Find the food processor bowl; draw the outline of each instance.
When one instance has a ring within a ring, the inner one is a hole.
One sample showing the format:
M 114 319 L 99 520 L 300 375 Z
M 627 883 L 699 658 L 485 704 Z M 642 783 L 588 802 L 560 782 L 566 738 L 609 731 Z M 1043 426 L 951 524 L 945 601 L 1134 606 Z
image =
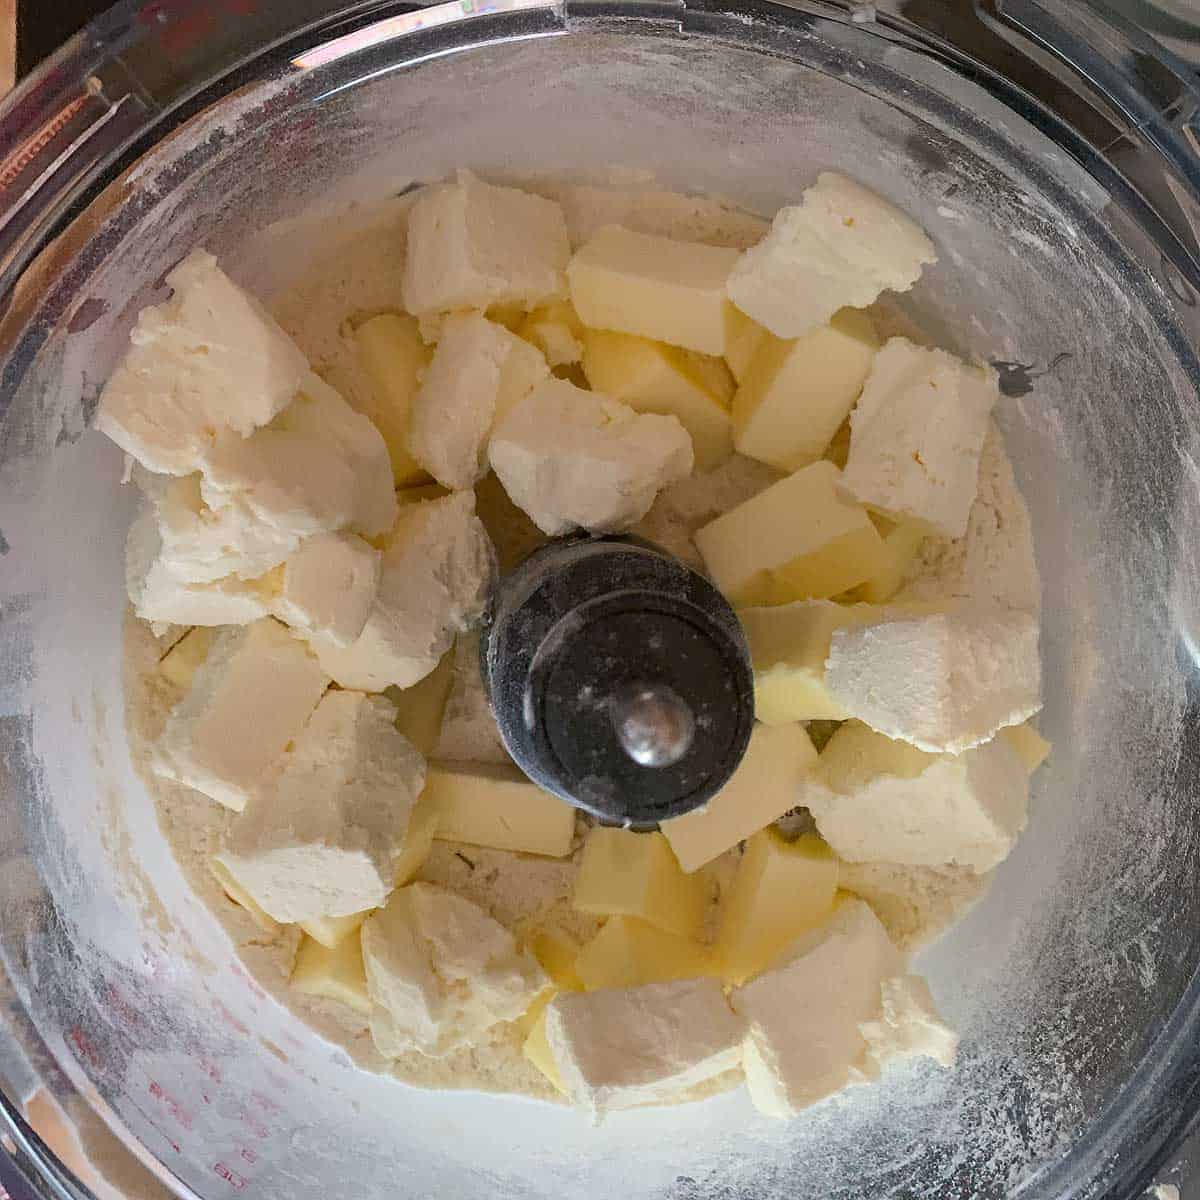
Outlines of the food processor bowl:
M 0 127 L 0 807 L 0 952 L 12 993 L 2 1064 L 10 1090 L 36 1080 L 72 1111 L 98 1114 L 166 1187 L 183 1196 L 534 1197 L 1037 1197 L 1134 1195 L 1152 1180 L 1193 1119 L 1200 1076 L 1200 899 L 1196 803 L 1200 773 L 1200 467 L 1197 99 L 1183 72 L 1118 23 L 1075 1 L 993 0 L 957 14 L 979 36 L 971 51 L 878 6 L 756 0 L 504 0 L 420 9 L 385 3 L 155 3 L 122 3 L 6 102 Z M 1028 830 L 979 905 L 917 962 L 963 1042 L 957 1067 L 906 1066 L 783 1123 L 756 1114 L 743 1090 L 681 1107 L 616 1113 L 598 1127 L 568 1108 L 476 1092 L 424 1092 L 363 1071 L 272 999 L 238 959 L 227 933 L 184 883 L 130 759 L 122 689 L 123 539 L 133 503 L 118 451 L 87 425 L 139 308 L 165 298 L 164 273 L 193 246 L 206 245 L 246 287 L 266 295 L 288 284 L 332 229 L 352 229 L 356 208 L 467 165 L 494 179 L 556 174 L 718 193 L 764 215 L 795 199 L 821 169 L 845 171 L 908 211 L 933 237 L 940 256 L 902 305 L 943 346 L 999 365 L 1004 394 L 998 414 L 1032 518 L 1043 587 L 1044 729 L 1055 750 L 1036 782 Z M 10 1093 L 2 1117 L 25 1182 L 47 1197 L 86 1194 L 23 1121 Z

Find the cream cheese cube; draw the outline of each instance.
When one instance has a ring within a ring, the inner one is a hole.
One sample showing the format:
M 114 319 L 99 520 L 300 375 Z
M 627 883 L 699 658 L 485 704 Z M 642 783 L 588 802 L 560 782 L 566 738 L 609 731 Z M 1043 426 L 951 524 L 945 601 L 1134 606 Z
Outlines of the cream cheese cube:
M 449 318 L 413 401 L 408 445 L 414 457 L 442 485 L 453 490 L 471 489 L 487 471 L 487 442 L 494 424 L 551 372 L 539 351 L 501 326 L 475 313 Z
M 267 616 L 270 610 L 266 595 L 253 584 L 232 576 L 208 582 L 188 582 L 178 577 L 167 564 L 156 518 L 152 508 L 144 508 L 131 525 L 126 544 L 126 582 L 129 598 L 137 617 L 152 623 L 205 626 L 244 625 Z
M 482 525 L 474 514 L 474 494 L 462 492 L 440 499 L 403 505 L 383 553 L 380 580 L 374 607 L 359 638 L 350 647 L 341 647 L 324 636 L 314 636 L 310 644 L 325 670 L 342 687 L 379 692 L 388 686 L 409 687 L 433 671 L 457 634 L 474 626 L 482 617 L 494 577 L 494 556 Z
M 903 972 L 903 959 L 872 910 L 861 900 L 849 900 L 837 906 L 828 923 L 799 937 L 770 968 L 730 994 L 730 1004 L 749 1023 L 742 1062 L 754 1106 L 768 1115 L 785 1119 L 850 1084 L 878 1074 L 859 1026 L 880 1016 L 882 982 Z
M 922 230 L 904 213 L 868 189 L 842 175 L 826 172 L 804 193 L 801 204 L 779 210 L 765 239 L 742 255 L 729 275 L 728 294 L 739 309 L 780 338 L 798 338 L 826 324 L 838 309 L 867 307 L 885 290 L 908 291 L 920 276 L 922 265 L 936 262 L 934 247 Z
M 816 834 L 805 834 L 788 843 L 775 828 L 767 828 L 748 838 L 731 885 L 722 892 L 718 932 L 713 948 L 720 975 L 728 985 L 739 985 L 763 970 L 802 933 L 824 923 L 832 915 L 839 878 L 839 863 L 828 846 Z
M 271 779 L 262 786 L 230 828 L 227 846 L 218 858 L 267 913 L 282 923 L 298 923 L 322 917 L 344 917 L 381 906 L 394 885 L 393 847 L 402 836 L 425 779 L 424 760 L 394 727 L 394 710 L 387 700 L 355 692 L 331 690 L 324 696 Z
M 452 683 L 443 708 L 442 720 L 432 757 L 439 762 L 482 763 L 500 766 L 512 766 L 512 761 L 503 744 L 482 677 L 478 632 L 459 635 L 454 646 Z
M 570 252 L 564 216 L 558 203 L 514 188 L 490 185 L 463 171 L 455 184 L 437 185 L 419 194 L 408 215 L 407 254 L 401 287 L 406 309 L 416 317 L 462 309 L 483 310 L 494 304 L 518 304 L 527 310 L 566 294 L 564 275 Z
M 287 746 L 300 733 L 330 681 L 302 640 L 274 620 L 266 619 L 218 634 L 203 664 L 196 671 L 191 690 L 171 712 L 157 745 L 152 767 L 156 774 L 194 788 L 236 812 L 241 812 Z
M 153 508 L 161 547 L 149 555 L 160 560 L 169 574 L 185 582 L 204 583 L 234 577 L 246 580 L 256 579 L 283 562 L 300 545 L 300 535 L 284 532 L 261 523 L 238 501 L 211 508 L 203 500 L 201 477 L 197 474 L 179 477 L 152 475 L 137 467 L 133 477 Z M 142 536 L 148 543 L 152 540 L 147 533 Z
M 957 1053 L 959 1037 L 938 1015 L 928 984 L 921 976 L 909 974 L 886 979 L 881 984 L 882 1011 L 878 1017 L 860 1024 L 860 1030 L 868 1046 L 868 1052 L 880 1067 L 892 1061 L 920 1057 L 931 1058 L 947 1069 L 953 1067 Z
M 869 506 L 897 521 L 917 521 L 930 532 L 957 539 L 966 533 L 969 514 L 977 493 L 980 455 L 998 393 L 995 371 L 969 365 L 942 350 L 920 347 L 902 338 L 892 338 L 879 350 L 851 419 L 851 440 L 843 481 L 848 491 Z
M 583 993 L 560 993 L 545 1009 L 545 1037 L 564 1089 L 572 1101 L 597 1116 L 608 1111 L 677 1100 L 697 1085 L 738 1067 L 745 1025 L 729 1008 L 719 983 L 711 979 L 686 979 L 631 988 L 607 989 Z
M 290 981 L 292 989 L 302 994 L 335 1000 L 369 1017 L 372 1009 L 359 937 L 348 938 L 332 948 L 310 938 L 305 938 L 298 949 Z
M 632 335 L 591 329 L 584 334 L 583 369 L 592 389 L 642 412 L 676 416 L 691 437 L 697 470 L 706 471 L 716 467 L 733 453 L 730 407 L 734 383 L 722 361 Z
M 407 314 L 383 313 L 368 320 L 358 327 L 354 334 L 357 351 L 371 385 L 371 402 L 363 408 L 379 430 L 387 446 L 395 484 L 398 488 L 422 484 L 429 478 L 427 472 L 412 456 L 409 450 L 409 434 L 412 405 L 418 390 L 421 376 L 429 364 L 431 353 L 420 334 L 417 321 Z
M 1028 774 L 1019 756 L 1003 738 L 957 755 L 928 753 L 883 736 L 855 720 L 840 726 L 823 750 L 818 771 L 800 799 L 811 812 L 821 834 L 839 856 L 849 862 L 883 862 L 922 866 L 960 865 L 980 874 L 1006 859 L 1026 823 L 1029 789 Z
M 693 537 L 709 573 L 722 592 L 737 606 L 771 605 L 809 598 L 826 598 L 840 594 L 878 573 L 883 556 L 883 542 L 864 509 L 844 496 L 840 489 L 841 472 L 824 460 L 798 470 L 698 530 Z
M 705 806 L 659 824 L 683 870 L 689 874 L 765 827 L 794 807 L 804 778 L 814 769 L 819 758 L 805 729 L 798 723 L 774 726 L 756 723 L 745 756 L 728 782 Z
M 237 503 L 245 508 L 256 521 L 282 533 L 303 536 L 349 528 L 368 537 L 384 534 L 394 521 L 397 509 L 387 446 L 370 419 L 354 411 L 333 388 L 311 373 L 294 402 L 269 426 L 244 439 L 229 434 L 219 437 L 206 463 L 201 490 L 204 501 L 213 509 Z
M 640 833 L 618 828 L 596 826 L 587 835 L 575 880 L 573 903 L 580 911 L 603 917 L 622 915 L 642 919 L 668 932 L 690 938 L 701 937 L 710 886 L 702 876 L 685 874 L 662 832 Z
M 360 636 L 374 605 L 381 569 L 381 553 L 357 535 L 346 533 L 317 534 L 304 541 L 296 552 L 283 565 L 278 582 L 278 592 L 272 597 L 272 610 L 279 619 L 308 636 L 320 634 L 339 646 L 349 646 Z
M 425 796 L 438 814 L 436 838 L 564 859 L 572 851 L 575 826 L 575 810 L 564 801 L 537 787 L 515 768 L 489 767 L 482 764 L 456 764 L 432 763 L 429 770 Z
M 731 404 L 734 444 L 739 453 L 790 472 L 821 458 L 857 401 L 879 345 L 870 317 L 854 310 L 842 310 L 827 324 L 795 340 L 783 341 L 768 335 L 750 361 Z
M 143 309 L 131 334 L 130 348 L 102 391 L 95 426 L 149 470 L 184 476 L 203 466 L 218 432 L 244 437 L 272 420 L 292 399 L 310 371 L 304 356 L 257 300 L 231 281 L 210 253 L 197 248 L 165 277 L 174 294 L 163 304 Z
M 725 295 L 726 281 L 740 254 L 737 250 L 640 233 L 613 224 L 600 229 L 574 254 L 567 271 L 572 302 L 585 327 L 628 333 L 715 356 L 725 353 L 728 301 Z
M 958 753 L 989 740 L 1001 728 L 1021 723 L 1041 708 L 1038 618 L 1029 614 L 993 607 L 969 606 L 952 611 L 887 621 L 878 624 L 836 629 L 831 638 L 825 674 L 826 691 L 845 711 L 889 737 L 906 741 L 926 751 Z
M 536 388 L 495 426 L 490 448 L 490 464 L 511 498 L 547 535 L 556 536 L 581 527 L 591 532 L 614 532 L 626 529 L 644 517 L 660 489 L 690 474 L 693 463 L 691 440 L 677 418 L 634 412 L 630 407 L 553 378 Z
M 549 982 L 533 955 L 519 949 L 511 933 L 477 905 L 439 886 L 416 882 L 395 892 L 385 908 L 367 921 L 362 930 L 362 945 L 370 995 L 375 1007 L 370 1025 L 378 1048 L 385 1057 L 394 1057 L 411 1050 L 438 1057 L 476 1041 L 497 1023 L 518 1019 Z

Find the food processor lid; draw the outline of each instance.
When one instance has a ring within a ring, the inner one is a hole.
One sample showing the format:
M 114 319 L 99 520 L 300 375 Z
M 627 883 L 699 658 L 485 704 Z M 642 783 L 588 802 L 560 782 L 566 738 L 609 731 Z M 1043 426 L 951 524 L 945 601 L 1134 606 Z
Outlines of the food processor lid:
M 514 761 L 540 786 L 606 822 L 644 830 L 699 807 L 716 794 L 736 769 L 748 744 L 754 715 L 752 670 L 744 633 L 731 607 L 708 580 L 656 546 L 632 537 L 575 538 L 557 541 L 535 552 L 501 581 L 481 651 L 485 680 L 503 741 Z

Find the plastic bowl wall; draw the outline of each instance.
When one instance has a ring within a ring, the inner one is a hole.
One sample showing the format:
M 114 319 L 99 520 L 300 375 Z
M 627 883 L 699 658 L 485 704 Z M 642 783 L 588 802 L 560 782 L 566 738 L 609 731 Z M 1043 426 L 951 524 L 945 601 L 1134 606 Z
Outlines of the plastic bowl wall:
M 1200 650 L 1200 521 L 1195 297 L 1124 194 L 1110 193 L 1057 145 L 956 68 L 869 26 L 770 9 L 696 9 L 682 22 L 649 5 L 622 19 L 592 6 L 570 20 L 557 9 L 463 20 L 255 81 L 194 117 L 90 202 L 26 270 L 0 324 L 5 369 L 0 404 L 2 767 L 0 838 L 0 952 L 25 1012 L 75 1088 L 184 1188 L 200 1195 L 419 1197 L 1035 1197 L 1118 1193 L 1150 1167 L 1185 1120 L 1197 1041 L 1195 969 L 1200 953 L 1196 802 L 1200 747 L 1195 687 Z M 311 247 L 311 219 L 468 165 L 489 176 L 590 172 L 610 164 L 651 171 L 665 185 L 720 193 L 764 214 L 793 199 L 823 169 L 844 170 L 900 205 L 932 234 L 940 257 L 905 302 L 914 317 L 959 354 L 1014 364 L 999 415 L 1033 519 L 1044 588 L 1045 730 L 1056 749 L 1036 788 L 1029 830 L 982 903 L 919 963 L 964 1042 L 953 1073 L 918 1066 L 782 1124 L 757 1116 L 741 1092 L 679 1109 L 618 1114 L 596 1129 L 572 1111 L 499 1096 L 420 1092 L 361 1072 L 270 1000 L 240 966 L 220 925 L 190 896 L 128 759 L 121 683 L 122 541 L 132 506 L 118 451 L 85 426 L 139 307 L 163 299 L 162 275 L 192 246 L 204 244 L 253 290 L 283 286 Z

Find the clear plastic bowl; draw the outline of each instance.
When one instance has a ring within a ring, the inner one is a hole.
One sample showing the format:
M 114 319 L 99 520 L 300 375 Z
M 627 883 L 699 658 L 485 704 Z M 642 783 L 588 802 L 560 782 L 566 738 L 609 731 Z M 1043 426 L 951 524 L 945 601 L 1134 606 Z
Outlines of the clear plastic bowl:
M 179 1195 L 524 1197 L 1035 1197 L 1133 1195 L 1153 1178 L 1197 1111 L 1200 935 L 1196 803 L 1200 761 L 1200 540 L 1197 99 L 1182 70 L 1123 28 L 1076 3 L 990 3 L 948 32 L 977 38 L 972 58 L 936 33 L 861 5 L 578 0 L 439 7 L 223 3 L 118 6 L 6 104 L 0 127 L 0 655 L 0 952 L 13 992 L 3 1057 L 9 1079 L 40 1082 L 77 1112 L 96 1112 Z M 131 506 L 117 450 L 85 427 L 139 307 L 163 297 L 162 275 L 188 248 L 203 242 L 254 289 L 279 287 L 307 251 L 304 218 L 466 165 L 497 175 L 645 167 L 667 185 L 718 192 L 767 214 L 828 167 L 856 176 L 909 211 L 936 239 L 941 259 L 906 300 L 914 316 L 953 350 L 1001 363 L 1007 395 L 999 413 L 1032 514 L 1044 587 L 1045 728 L 1056 749 L 1036 788 L 1030 828 L 983 902 L 920 962 L 964 1041 L 954 1072 L 918 1069 L 778 1124 L 757 1116 L 741 1092 L 678 1109 L 617 1114 L 597 1129 L 572 1110 L 474 1093 L 423 1093 L 359 1071 L 253 985 L 216 920 L 190 896 L 128 759 L 121 683 L 122 539 Z M 26 1127 L 11 1096 L 2 1113 L 24 1174 L 44 1196 L 81 1195 L 80 1185 Z

